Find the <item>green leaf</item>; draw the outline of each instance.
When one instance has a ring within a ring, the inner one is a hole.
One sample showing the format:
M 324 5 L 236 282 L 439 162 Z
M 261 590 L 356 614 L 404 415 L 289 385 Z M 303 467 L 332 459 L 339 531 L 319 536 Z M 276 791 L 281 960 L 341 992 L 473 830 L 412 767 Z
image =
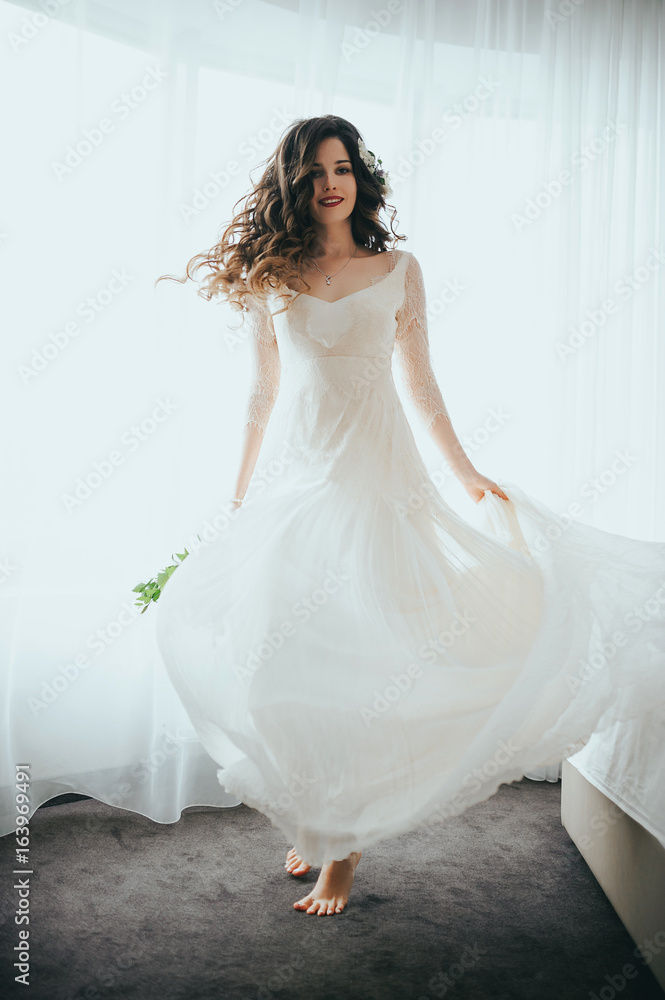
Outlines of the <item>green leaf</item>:
M 149 604 L 157 601 L 161 595 L 162 589 L 173 573 L 189 554 L 188 550 L 185 548 L 183 553 L 172 554 L 173 563 L 167 566 L 157 574 L 156 578 L 152 578 L 146 583 L 138 583 L 131 591 L 140 595 L 135 602 L 136 606 L 144 605 L 141 611 L 142 614 L 148 608 Z M 195 536 L 200 540 L 200 535 Z

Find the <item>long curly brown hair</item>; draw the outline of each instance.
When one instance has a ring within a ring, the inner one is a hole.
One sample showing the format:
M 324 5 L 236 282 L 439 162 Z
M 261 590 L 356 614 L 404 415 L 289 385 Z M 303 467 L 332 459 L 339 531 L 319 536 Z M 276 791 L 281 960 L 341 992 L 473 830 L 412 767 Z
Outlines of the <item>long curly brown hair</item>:
M 314 190 L 311 174 L 320 141 L 335 136 L 345 145 L 357 186 L 357 196 L 350 220 L 353 239 L 357 245 L 384 252 L 406 237 L 395 232 L 393 225 L 397 215 L 394 205 L 388 230 L 379 219 L 379 211 L 387 206 L 382 185 L 360 157 L 358 143 L 362 137 L 356 126 L 335 114 L 296 120 L 281 138 L 274 153 L 267 160 L 263 174 L 250 193 L 235 202 L 233 219 L 223 232 L 220 241 L 210 249 L 197 254 L 187 263 L 185 276 L 162 275 L 157 281 L 168 279 L 184 282 L 195 277 L 200 268 L 207 267 L 209 272 L 202 281 L 198 293 L 207 299 L 220 295 L 236 309 L 244 309 L 244 300 L 249 293 L 263 300 L 269 292 L 294 279 L 300 279 L 309 287 L 300 272 L 303 259 L 309 255 L 317 233 L 309 209 Z

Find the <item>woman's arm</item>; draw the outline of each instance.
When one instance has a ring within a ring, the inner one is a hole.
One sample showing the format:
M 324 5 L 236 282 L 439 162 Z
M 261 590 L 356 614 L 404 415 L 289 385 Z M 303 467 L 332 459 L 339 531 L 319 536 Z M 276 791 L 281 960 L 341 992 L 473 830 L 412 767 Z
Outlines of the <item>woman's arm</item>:
M 509 499 L 496 483 L 479 473 L 467 455 L 454 430 L 431 364 L 426 309 L 426 298 L 422 270 L 416 258 L 412 255 L 406 270 L 404 300 L 397 313 L 397 327 L 395 349 L 403 375 L 406 391 L 423 420 L 427 429 L 455 475 L 472 498 L 478 503 L 487 488 L 504 499 Z
M 253 355 L 254 374 L 248 402 L 240 466 L 236 482 L 234 498 L 242 500 L 248 487 L 256 465 L 266 428 L 278 394 L 281 369 L 278 348 L 271 315 L 267 304 L 253 297 L 248 297 L 248 307 L 245 313 L 245 323 L 249 324 Z

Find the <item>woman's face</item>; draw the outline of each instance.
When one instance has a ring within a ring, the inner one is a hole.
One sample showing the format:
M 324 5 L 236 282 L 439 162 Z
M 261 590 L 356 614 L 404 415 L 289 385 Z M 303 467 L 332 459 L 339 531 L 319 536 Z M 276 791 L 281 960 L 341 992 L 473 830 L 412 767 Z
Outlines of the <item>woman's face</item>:
M 324 224 L 328 224 L 346 219 L 351 215 L 356 201 L 357 186 L 348 152 L 341 140 L 335 137 L 323 139 L 317 148 L 315 164 L 311 172 L 314 192 L 310 205 L 310 212 L 314 221 Z

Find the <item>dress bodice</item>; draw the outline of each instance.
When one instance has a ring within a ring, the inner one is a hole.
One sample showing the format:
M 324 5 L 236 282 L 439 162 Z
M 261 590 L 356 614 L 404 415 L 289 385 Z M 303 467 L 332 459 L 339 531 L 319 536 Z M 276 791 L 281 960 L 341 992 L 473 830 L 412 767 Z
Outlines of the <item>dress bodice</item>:
M 406 391 L 428 429 L 439 415 L 449 417 L 430 361 L 424 281 L 419 262 L 410 251 L 391 250 L 391 268 L 387 273 L 373 277 L 365 287 L 331 302 L 281 285 L 263 300 L 250 296 L 246 311 L 254 353 L 254 371 L 246 423 L 265 430 L 281 384 L 293 392 L 296 384 L 308 379 L 322 391 L 333 388 L 348 396 L 377 391 L 387 402 L 395 398 L 391 359 L 397 355 Z
M 284 286 L 281 292 L 273 293 L 270 298 L 273 328 L 279 350 L 282 369 L 292 362 L 316 358 L 340 356 L 371 357 L 391 356 L 397 331 L 397 313 L 405 294 L 404 271 L 411 255 L 408 251 L 397 250 L 388 252 L 393 256 L 393 265 L 389 271 L 372 279 L 366 286 L 334 301 L 328 301 L 304 292 L 299 293 Z M 278 311 L 286 304 L 286 311 Z

